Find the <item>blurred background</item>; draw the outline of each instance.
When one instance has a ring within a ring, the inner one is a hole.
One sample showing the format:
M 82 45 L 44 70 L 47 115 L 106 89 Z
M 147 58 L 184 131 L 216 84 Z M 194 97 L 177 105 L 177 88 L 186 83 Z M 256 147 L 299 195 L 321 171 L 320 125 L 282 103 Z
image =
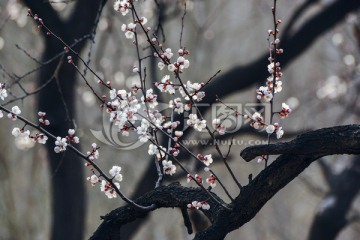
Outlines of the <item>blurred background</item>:
M 47 61 L 63 51 L 63 46 L 58 41 L 50 40 L 37 27 L 32 18 L 25 16 L 29 7 L 43 18 L 47 26 L 70 44 L 82 40 L 75 47 L 96 73 L 118 89 L 128 88 L 139 79 L 131 70 L 137 62 L 135 48 L 121 30 L 121 25 L 132 21 L 113 10 L 113 1 L 47 1 L 32 1 L 0 0 L 0 82 L 8 84 L 10 95 L 5 101 L 6 108 L 17 104 L 28 119 L 35 121 L 39 110 L 48 112 L 53 132 L 63 136 L 70 127 L 76 127 L 83 151 L 90 150 L 91 143 L 96 142 L 101 148 L 98 163 L 105 171 L 115 165 L 121 166 L 124 179 L 120 187 L 127 196 L 137 197 L 152 188 L 156 179 L 155 169 L 147 153 L 147 145 L 134 146 L 135 138 L 125 139 L 113 133 L 113 129 L 106 124 L 107 116 L 102 112 L 94 95 L 75 71 L 70 70 L 60 55 L 49 63 Z M 282 102 L 288 103 L 293 110 L 290 117 L 281 122 L 285 132 L 283 140 L 288 140 L 305 131 L 359 122 L 360 56 L 360 12 L 350 7 L 337 8 L 329 20 L 321 15 L 333 11 L 335 4 L 352 5 L 353 1 L 309 0 L 278 0 L 278 16 L 283 22 L 279 27 L 285 53 L 280 60 L 283 67 L 283 91 L 275 96 L 275 107 L 280 108 Z M 54 146 L 45 147 L 10 136 L 13 127 L 21 127 L 21 123 L 1 119 L 0 138 L 0 239 L 88 239 L 101 222 L 99 217 L 124 204 L 120 199 L 109 199 L 85 179 L 92 174 L 83 164 L 82 160 L 71 155 L 55 156 L 51 151 Z M 217 93 L 225 103 L 245 109 L 246 104 L 257 103 L 255 90 L 266 81 L 268 49 L 267 31 L 272 28 L 271 0 L 240 1 L 236 0 L 187 0 L 182 43 L 190 52 L 190 68 L 183 77 L 194 82 L 205 82 L 219 70 L 221 70 L 204 103 L 212 103 Z M 228 235 L 226 239 L 263 239 L 286 240 L 309 239 L 318 221 L 330 196 L 340 194 L 348 203 L 341 213 L 329 215 L 331 219 L 345 217 L 349 220 L 336 239 L 349 240 L 360 238 L 360 199 L 357 195 L 360 173 L 350 171 L 359 167 L 353 156 L 329 156 L 313 164 L 295 180 L 278 193 L 258 214 L 252 221 Z M 145 0 L 138 8 L 141 14 L 149 19 L 149 24 L 166 46 L 178 51 L 185 0 Z M 125 226 L 122 230 L 126 239 L 191 239 L 194 235 L 187 235 L 180 209 L 161 209 L 152 213 L 143 221 Z M 225 153 L 229 147 L 228 142 L 232 137 L 239 142 L 232 147 L 229 163 L 241 183 L 246 185 L 249 174 L 257 175 L 263 168 L 263 164 L 244 162 L 238 153 L 248 145 L 267 140 L 262 132 L 251 132 L 244 124 L 235 131 L 225 135 L 221 147 Z M 213 168 L 234 197 L 240 192 L 222 163 L 217 163 L 214 148 L 208 144 L 189 142 L 189 148 L 196 152 L 213 153 L 215 161 Z M 149 83 L 161 80 L 163 73 L 158 72 L 156 59 L 150 57 L 145 60 Z M 97 85 L 95 76 L 87 70 L 86 77 L 100 95 L 109 93 Z M 179 172 L 174 176 L 164 182 L 179 181 L 186 186 L 186 176 Z M 150 55 L 144 36 L 140 35 L 139 43 L 144 47 L 143 56 Z M 193 218 L 199 229 L 206 226 L 200 215 L 194 214 Z M 183 159 L 188 168 L 201 173 L 190 159 Z M 207 139 L 205 134 L 189 134 L 188 139 Z M 350 184 L 350 192 L 339 192 L 343 184 Z M 214 113 L 211 106 L 205 117 L 210 121 Z M 52 81 L 37 94 L 31 94 L 48 81 Z M 216 187 L 214 191 L 228 201 L 222 190 Z M 61 71 L 54 79 L 50 77 L 58 66 Z M 170 100 L 165 96 L 158 101 L 165 103 Z M 80 38 L 90 33 L 89 40 Z M 78 66 L 83 71 L 83 63 Z M 61 86 L 62 95 L 57 89 Z

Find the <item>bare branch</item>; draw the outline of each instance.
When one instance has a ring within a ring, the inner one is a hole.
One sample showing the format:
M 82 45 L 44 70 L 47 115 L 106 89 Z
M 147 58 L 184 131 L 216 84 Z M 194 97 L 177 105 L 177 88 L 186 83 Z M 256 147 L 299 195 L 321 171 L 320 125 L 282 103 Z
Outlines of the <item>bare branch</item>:
M 250 161 L 256 157 L 259 156 L 268 154 L 273 155 L 285 154 L 323 156 L 337 154 L 360 154 L 360 125 L 346 125 L 345 126 L 341 126 L 329 128 L 325 128 L 299 135 L 298 137 L 291 141 L 287 142 L 265 145 L 252 146 L 243 150 L 240 154 L 246 161 Z

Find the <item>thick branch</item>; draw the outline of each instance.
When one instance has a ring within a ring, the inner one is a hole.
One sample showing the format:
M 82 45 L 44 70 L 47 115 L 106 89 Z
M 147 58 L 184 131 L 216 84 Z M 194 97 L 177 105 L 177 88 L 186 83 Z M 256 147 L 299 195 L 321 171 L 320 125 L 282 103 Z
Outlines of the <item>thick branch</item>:
M 172 208 L 176 207 L 181 208 L 187 208 L 187 204 L 195 200 L 200 201 L 208 201 L 211 206 L 210 210 L 204 212 L 211 221 L 213 221 L 213 217 L 217 211 L 224 209 L 222 207 L 217 205 L 204 191 L 199 188 L 189 188 L 181 186 L 179 183 L 174 183 L 170 185 L 159 187 L 134 201 L 138 204 L 156 204 L 158 208 Z M 120 228 L 127 223 L 129 223 L 139 218 L 145 217 L 150 212 L 143 211 L 129 205 L 127 206 L 121 207 L 112 211 L 103 218 L 104 220 L 97 230 L 90 239 L 95 240 L 120 239 Z
M 302 155 L 316 155 L 323 156 L 337 154 L 360 154 L 360 125 L 347 125 L 345 126 L 341 126 L 321 129 L 303 134 L 300 135 L 295 139 L 289 142 L 266 145 L 251 146 L 243 150 L 240 155 L 247 161 L 254 159 L 255 157 L 268 154 L 273 155 L 283 154 Z
M 285 143 L 246 148 L 242 153 L 242 156 L 250 156 L 248 160 L 252 159 L 260 149 L 266 149 L 271 152 L 260 151 L 265 154 L 278 154 L 285 153 L 277 158 L 273 163 L 259 174 L 256 178 L 243 188 L 240 194 L 235 200 L 234 204 L 235 206 L 231 214 L 219 214 L 213 225 L 204 231 L 197 234 L 195 239 L 223 239 L 227 233 L 240 227 L 252 219 L 257 213 L 275 194 L 289 183 L 310 165 L 314 161 L 325 155 L 339 153 L 343 153 L 351 154 L 360 152 L 360 125 L 349 125 L 322 129 L 300 135 L 293 141 Z M 301 144 L 305 144 L 313 150 L 308 152 Z M 345 148 L 341 149 L 333 144 L 336 142 Z M 326 147 L 329 144 L 336 148 L 336 151 Z M 296 142 L 297 146 L 304 151 L 298 151 L 295 147 Z M 289 150 L 285 147 L 289 145 L 292 150 Z M 279 151 L 275 150 L 276 146 L 279 146 Z M 300 155 L 293 155 L 294 151 Z M 309 142 L 304 141 L 305 139 Z
M 224 239 L 228 233 L 240 227 L 252 219 L 269 200 L 303 171 L 314 161 L 325 155 L 340 153 L 344 153 L 351 154 L 360 152 L 360 125 L 348 125 L 339 127 L 327 128 L 318 130 L 300 135 L 294 140 L 287 143 L 275 144 L 256 147 L 249 147 L 242 152 L 247 156 L 255 156 L 258 151 L 265 154 L 276 152 L 276 154 L 285 153 L 279 157 L 246 186 L 243 187 L 240 194 L 234 201 L 232 211 L 217 207 L 213 202 L 212 207 L 209 212 L 205 211 L 212 224 L 209 228 L 196 234 L 195 239 Z M 190 201 L 207 197 L 204 192 L 199 189 L 181 187 L 177 183 L 172 185 L 160 187 L 139 198 L 136 202 L 143 205 L 155 203 L 158 207 L 182 207 Z M 124 206 L 113 211 L 106 216 L 104 221 L 91 239 L 117 239 L 120 237 L 119 232 L 119 228 L 126 223 L 133 221 L 137 218 L 142 218 L 148 214 L 128 206 Z M 304 150 L 303 145 L 307 145 L 311 150 Z M 328 144 L 336 149 L 336 151 L 326 147 Z M 261 151 L 264 149 L 270 150 L 268 152 Z M 281 150 L 275 150 L 277 146 Z M 303 150 L 299 152 L 298 147 Z M 342 151 L 339 146 L 343 147 Z M 290 150 L 285 146 L 289 146 Z

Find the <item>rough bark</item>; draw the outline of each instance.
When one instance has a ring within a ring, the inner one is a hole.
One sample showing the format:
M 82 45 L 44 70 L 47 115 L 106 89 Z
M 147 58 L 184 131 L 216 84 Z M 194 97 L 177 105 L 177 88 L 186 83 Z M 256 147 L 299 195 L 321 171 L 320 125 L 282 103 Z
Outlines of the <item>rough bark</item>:
M 321 129 L 300 135 L 290 142 L 248 147 L 242 151 L 241 156 L 248 161 L 259 155 L 270 153 L 282 154 L 247 185 L 242 188 L 240 193 L 230 205 L 231 211 L 220 206 L 210 200 L 211 210 L 204 212 L 209 219 L 212 225 L 203 231 L 197 233 L 194 239 L 224 239 L 227 234 L 249 222 L 272 197 L 294 179 L 314 161 L 326 155 L 341 154 L 360 154 L 360 125 L 348 125 Z M 176 183 L 168 186 L 163 186 L 148 193 L 137 199 L 136 202 L 140 204 L 147 205 L 154 203 L 160 208 L 178 207 L 182 207 L 194 200 L 207 200 L 208 198 L 203 191 L 199 189 L 183 187 Z M 120 228 L 127 223 L 146 216 L 148 212 L 141 211 L 130 206 L 125 206 L 114 210 L 105 216 L 103 222 L 91 238 L 92 240 L 103 239 L 120 239 Z M 335 143 L 342 147 L 333 148 Z M 306 148 L 311 149 L 306 151 L 298 151 Z

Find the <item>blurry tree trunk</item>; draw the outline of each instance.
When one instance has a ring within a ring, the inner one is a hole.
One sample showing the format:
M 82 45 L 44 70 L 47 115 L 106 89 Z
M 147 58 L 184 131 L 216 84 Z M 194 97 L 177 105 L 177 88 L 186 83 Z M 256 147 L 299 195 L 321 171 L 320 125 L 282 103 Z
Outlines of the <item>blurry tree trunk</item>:
M 52 201 L 52 219 L 51 240 L 68 240 L 72 239 L 76 240 L 83 239 L 86 204 L 84 181 L 84 165 L 81 159 L 69 151 L 64 154 L 55 154 L 53 144 L 46 144 L 49 162 L 51 179 Z M 76 90 L 76 72 L 73 66 L 67 63 L 66 59 L 59 59 L 43 67 L 39 72 L 38 85 L 44 84 L 54 73 L 60 61 L 63 61 L 56 75 L 57 81 L 52 81 L 38 96 L 38 110 L 46 112 L 51 124 L 48 128 L 55 136 L 66 136 L 69 128 L 74 128 L 72 121 L 76 115 L 76 100 L 75 96 Z M 65 20 L 61 19 L 58 14 L 49 3 L 27 0 L 22 0 L 26 5 L 43 19 L 45 24 L 56 34 L 69 44 L 91 32 L 99 9 L 107 1 L 94 0 L 90 1 L 84 0 L 78 0 L 70 17 Z M 42 61 L 49 60 L 64 50 L 64 46 L 54 37 L 43 34 L 45 45 L 45 49 L 42 57 Z M 80 52 L 85 45 L 84 41 L 75 46 L 75 51 Z M 73 56 L 76 65 L 77 59 Z
M 351 164 L 339 174 L 334 174 L 329 166 L 324 163 L 319 166 L 321 166 L 326 180 L 329 187 L 329 191 L 323 199 L 318 210 L 318 211 L 314 217 L 309 234 L 308 240 L 334 240 L 338 236 L 340 232 L 355 220 L 359 217 L 352 218 L 349 214 L 351 211 L 351 206 L 360 190 L 360 156 L 356 156 L 352 160 Z M 358 50 L 360 50 L 360 20 L 353 26 L 353 32 L 358 44 Z M 360 19 L 360 13 L 358 13 L 358 19 Z
M 350 165 L 344 171 L 337 175 L 331 175 L 328 182 L 330 187 L 330 191 L 324 198 L 312 223 L 308 239 L 311 240 L 334 240 L 344 228 L 352 222 L 352 218 L 348 216 L 352 204 L 360 190 L 360 156 L 355 156 Z

